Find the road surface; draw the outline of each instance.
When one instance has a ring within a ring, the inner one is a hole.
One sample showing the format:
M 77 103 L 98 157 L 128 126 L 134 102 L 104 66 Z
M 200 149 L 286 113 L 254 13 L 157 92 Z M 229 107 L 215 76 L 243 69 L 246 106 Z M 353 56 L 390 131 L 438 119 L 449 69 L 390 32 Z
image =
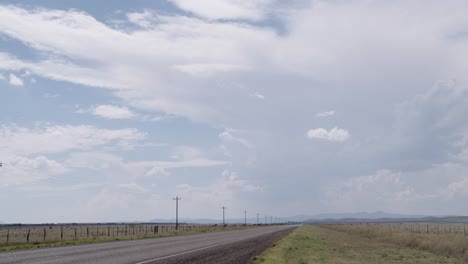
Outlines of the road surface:
M 151 239 L 113 242 L 96 244 L 25 250 L 12 251 L 0 253 L 0 264 L 6 263 L 10 264 L 17 263 L 58 264 L 81 264 L 85 263 L 108 264 L 154 264 L 193 263 L 246 263 L 253 257 L 259 254 L 293 229 L 291 226 L 273 226 L 234 231 L 217 232 L 193 235 Z

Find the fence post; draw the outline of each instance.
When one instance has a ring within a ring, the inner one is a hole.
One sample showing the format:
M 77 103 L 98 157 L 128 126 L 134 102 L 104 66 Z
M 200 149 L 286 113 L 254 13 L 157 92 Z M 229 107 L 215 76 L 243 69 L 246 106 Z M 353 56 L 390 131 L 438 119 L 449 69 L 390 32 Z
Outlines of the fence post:
M 148 231 L 148 226 L 145 226 L 146 231 L 145 229 L 145 235 L 147 235 Z
M 9 227 L 7 230 L 7 238 L 6 243 L 8 246 L 9 240 Z
M 87 225 L 87 238 L 89 238 L 89 227 Z
M 108 226 L 108 237 L 110 237 L 110 226 Z
M 63 226 L 61 226 L 61 240 L 63 240 Z
M 466 225 L 464 223 L 464 237 L 466 237 Z
M 76 241 L 77 238 L 77 229 L 75 226 L 74 231 L 74 235 Z
M 28 229 L 27 239 L 27 243 L 29 243 L 30 233 L 30 231 L 32 230 Z
M 46 228 L 44 228 L 43 231 L 44 231 L 43 234 L 43 239 L 45 242 L 46 236 Z

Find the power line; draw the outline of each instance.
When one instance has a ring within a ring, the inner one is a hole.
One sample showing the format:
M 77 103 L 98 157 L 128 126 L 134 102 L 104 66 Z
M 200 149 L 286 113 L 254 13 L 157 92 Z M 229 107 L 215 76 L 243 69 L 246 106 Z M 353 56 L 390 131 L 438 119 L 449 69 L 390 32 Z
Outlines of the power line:
M 178 201 L 182 199 L 183 198 L 181 198 L 177 196 L 174 198 L 172 199 L 176 201 L 176 229 L 177 231 L 179 226 L 178 219 Z

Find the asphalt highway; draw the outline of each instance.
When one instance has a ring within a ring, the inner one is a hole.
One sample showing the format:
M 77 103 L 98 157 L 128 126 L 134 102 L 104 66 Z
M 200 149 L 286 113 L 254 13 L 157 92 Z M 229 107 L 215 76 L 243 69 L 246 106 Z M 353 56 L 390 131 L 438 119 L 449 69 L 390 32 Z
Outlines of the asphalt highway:
M 193 235 L 162 238 L 127 241 L 112 242 L 97 244 L 70 246 L 50 248 L 12 251 L 0 253 L 0 263 L 10 264 L 17 263 L 58 264 L 81 264 L 85 263 L 106 264 L 163 264 L 186 263 L 248 263 L 251 258 L 259 254 L 292 230 L 292 226 L 273 226 L 271 227 L 261 227 L 235 231 L 217 232 Z

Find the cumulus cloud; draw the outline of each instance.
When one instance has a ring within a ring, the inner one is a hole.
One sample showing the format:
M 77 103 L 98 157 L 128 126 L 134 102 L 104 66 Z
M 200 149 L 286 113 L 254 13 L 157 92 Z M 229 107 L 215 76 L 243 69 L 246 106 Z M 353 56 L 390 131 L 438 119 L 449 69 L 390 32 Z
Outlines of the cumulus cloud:
M 52 176 L 64 173 L 68 170 L 60 163 L 55 160 L 52 160 L 44 156 L 28 157 L 12 155 L 7 156 L 3 154 L 3 158 L 4 158 L 2 167 L 0 171 L 0 187 L 20 185 L 46 179 Z
M 372 210 L 378 210 L 383 208 L 391 211 L 391 205 L 400 203 L 403 201 L 407 202 L 411 199 L 417 198 L 414 188 L 403 180 L 400 173 L 386 170 L 382 170 L 377 172 L 373 175 L 356 177 L 336 183 L 330 187 L 327 191 L 326 197 L 335 210 L 357 210 L 361 209 Z
M 258 93 L 253 93 L 255 94 L 251 95 L 259 99 L 264 100 L 265 98 L 266 97 L 262 94 Z
M 124 129 L 104 129 L 85 125 L 77 126 L 67 125 L 63 126 L 57 125 L 45 125 L 32 128 L 21 127 L 14 125 L 2 125 L 0 128 L 0 135 L 3 139 L 0 143 L 0 153 L 24 154 L 27 155 L 41 153 L 59 153 L 74 150 L 84 150 L 99 146 L 113 145 L 122 148 L 129 148 L 146 137 L 144 133 L 132 128 Z
M 316 116 L 319 117 L 327 117 L 335 115 L 335 111 L 333 110 L 329 111 L 326 111 L 317 113 Z
M 307 137 L 311 139 L 320 139 L 335 142 L 342 142 L 346 141 L 350 138 L 350 134 L 347 130 L 334 127 L 333 129 L 329 130 L 329 131 L 323 128 L 312 129 L 307 132 Z
M 200 158 L 204 156 L 203 152 L 201 149 L 189 146 L 179 146 L 177 147 L 176 147 L 171 157 L 175 159 L 182 160 L 187 160 Z
M 260 20 L 265 17 L 266 7 L 273 2 L 270 0 L 253 0 L 249 1 L 231 0 L 202 0 L 195 2 L 188 0 L 169 0 L 180 8 L 186 11 L 191 12 L 199 16 L 214 20 L 219 19 L 235 19 Z
M 235 208 L 230 206 L 235 204 L 235 199 L 247 194 L 255 192 L 262 192 L 262 187 L 253 184 L 244 178 L 240 177 L 236 172 L 225 170 L 221 173 L 221 177 L 217 177 L 213 182 L 207 185 L 201 185 L 185 183 L 177 185 L 177 193 L 184 197 L 190 197 L 190 199 L 186 201 L 186 209 L 189 215 L 194 215 L 199 217 L 203 217 L 203 215 L 210 214 L 210 210 L 218 207 L 222 205 L 227 205 L 229 209 L 228 210 L 235 212 Z M 201 203 L 205 206 L 200 207 Z
M 99 105 L 89 110 L 90 113 L 94 115 L 102 118 L 111 119 L 132 119 L 137 117 L 138 115 L 133 112 L 128 108 L 126 107 L 122 107 L 111 105 Z
M 394 175 L 407 170 L 424 169 L 453 159 L 462 163 L 467 144 L 461 139 L 466 131 L 467 96 L 463 88 L 467 86 L 467 73 L 466 3 L 462 1 L 439 2 L 435 1 L 373 1 L 372 6 L 366 1 L 312 1 L 295 10 L 279 10 L 273 23 L 251 23 L 269 16 L 268 2 L 217 1 L 211 4 L 227 7 L 216 9 L 216 14 L 203 4 L 173 0 L 175 5 L 188 12 L 164 15 L 156 11 L 132 12 L 117 26 L 76 10 L 33 9 L 8 6 L 0 6 L 0 33 L 26 46 L 37 55 L 38 60 L 29 60 L 20 54 L 0 52 L 0 70 L 19 72 L 26 70 L 42 78 L 67 82 L 109 90 L 128 110 L 163 113 L 196 121 L 216 129 L 213 134 L 229 161 L 196 158 L 185 160 L 181 157 L 197 154 L 192 152 L 178 153 L 180 159 L 163 162 L 148 161 L 131 165 L 141 169 L 141 176 L 153 169 L 152 175 L 160 175 L 170 168 L 227 163 L 249 180 L 263 182 L 269 191 L 268 198 L 278 199 L 275 205 L 284 202 L 283 210 L 302 209 L 301 201 L 319 201 L 318 197 L 310 197 L 312 187 L 328 183 L 331 174 L 342 180 L 370 174 L 367 170 L 380 171 L 387 167 L 391 172 L 377 179 L 397 187 Z M 70 150 L 91 151 L 89 148 L 112 147 L 131 140 L 120 139 L 104 140 L 98 135 L 110 132 L 73 126 L 86 138 L 69 144 L 60 133 L 57 137 L 32 136 L 37 141 L 58 141 L 62 147 L 34 147 L 53 153 Z M 337 142 L 348 141 L 353 130 L 353 144 L 304 144 L 303 132 L 311 128 L 310 117 L 317 116 L 317 109 L 331 109 L 341 114 L 333 120 L 347 129 L 325 127 L 326 119 L 317 119 L 306 137 Z M 435 76 L 455 76 L 458 82 L 429 89 Z M 252 92 L 268 87 L 268 99 L 259 104 Z M 285 185 L 293 185 L 296 196 L 280 197 Z M 26 149 L 18 138 L 18 151 L 22 153 L 37 153 Z M 313 210 L 327 209 L 317 202 L 309 206 Z M 93 137 L 91 147 L 78 143 Z M 111 197 L 118 194 L 119 187 L 109 188 Z M 285 182 L 284 175 L 294 175 L 294 181 Z M 423 173 L 416 177 L 426 184 Z M 46 129 L 32 129 L 37 135 Z M 129 132 L 142 133 L 137 130 L 119 129 Z M 369 167 L 354 166 L 366 162 Z M 249 7 L 258 3 L 260 9 Z M 407 190 L 416 189 L 414 183 Z
M 11 85 L 18 86 L 23 86 L 24 84 L 23 80 L 15 75 L 14 74 L 10 74 L 9 77 L 9 82 Z
M 187 64 L 185 65 L 175 65 L 171 67 L 171 68 L 179 71 L 185 73 L 195 76 L 208 77 L 217 73 L 236 71 L 241 71 L 248 70 L 247 66 L 236 65 L 222 64 Z

